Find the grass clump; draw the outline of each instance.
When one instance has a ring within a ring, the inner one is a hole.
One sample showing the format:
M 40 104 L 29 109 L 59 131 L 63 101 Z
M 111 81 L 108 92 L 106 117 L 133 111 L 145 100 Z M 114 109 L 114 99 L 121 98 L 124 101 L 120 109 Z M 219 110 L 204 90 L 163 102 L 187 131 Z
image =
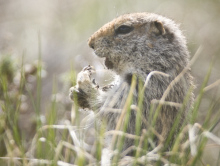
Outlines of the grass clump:
M 191 91 L 190 89 L 183 103 L 178 105 L 178 104 L 161 101 L 152 101 L 152 110 L 160 111 L 160 105 L 166 104 L 180 107 L 179 116 L 174 120 L 174 124 L 167 139 L 166 140 L 155 131 L 153 127 L 157 115 L 152 112 L 151 122 L 146 122 L 141 113 L 143 100 L 143 93 L 139 93 L 139 100 L 138 105 L 132 105 L 132 94 L 138 80 L 133 79 L 130 91 L 125 105 L 121 113 L 116 129 L 113 131 L 105 131 L 105 125 L 100 126 L 95 119 L 95 114 L 92 112 L 83 119 L 79 116 L 83 113 L 75 103 L 72 108 L 66 107 L 58 95 L 55 78 L 53 89 L 52 99 L 50 104 L 48 104 L 45 120 L 42 120 L 41 103 L 41 80 L 42 62 L 31 64 L 22 64 L 18 68 L 10 57 L 4 57 L 0 59 L 0 151 L 0 165 L 22 165 L 26 166 L 35 165 L 58 165 L 62 166 L 85 165 L 165 165 L 187 165 L 191 166 L 198 165 L 207 165 L 203 159 L 203 154 L 207 145 L 208 140 L 212 140 L 216 146 L 220 146 L 220 139 L 212 132 L 219 122 L 219 113 L 217 113 L 214 120 L 212 120 L 214 106 L 218 104 L 219 99 L 211 102 L 203 124 L 196 123 L 199 109 L 201 103 L 205 93 L 209 90 L 215 88 L 219 85 L 219 81 L 207 86 L 211 71 L 211 67 L 206 76 L 194 103 L 192 110 L 193 114 L 190 118 L 190 124 L 186 123 L 178 133 L 176 139 L 169 150 L 167 150 L 168 144 L 178 125 L 182 111 L 185 109 L 185 103 L 188 102 Z M 126 133 L 127 127 L 130 117 L 131 109 L 136 111 L 136 130 L 134 135 Z M 122 151 L 124 139 L 133 139 L 135 144 L 124 151 Z M 104 138 L 108 135 L 112 135 L 111 149 L 105 149 L 104 144 Z M 63 104 L 62 110 L 69 111 L 69 116 L 60 120 L 59 107 Z M 30 127 L 31 132 L 25 132 L 21 126 L 20 122 L 27 123 Z M 140 130 L 141 122 L 148 123 L 149 128 L 142 131 Z M 156 145 L 154 142 L 154 138 L 161 140 L 162 144 Z M 138 83 L 138 89 L 141 91 L 145 85 Z M 75 70 L 71 75 L 73 82 L 75 82 Z M 24 114 L 29 112 L 32 110 L 31 116 L 24 116 Z M 127 156 L 130 152 L 134 152 L 132 156 Z M 220 161 L 215 161 L 218 166 Z

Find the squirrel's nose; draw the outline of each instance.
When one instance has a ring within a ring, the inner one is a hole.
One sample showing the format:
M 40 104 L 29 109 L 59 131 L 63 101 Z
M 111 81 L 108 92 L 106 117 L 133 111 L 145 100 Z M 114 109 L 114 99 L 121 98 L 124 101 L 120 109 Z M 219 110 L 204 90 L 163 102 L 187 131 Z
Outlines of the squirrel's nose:
M 88 40 L 88 44 L 93 50 L 95 48 L 94 44 L 95 46 L 94 41 L 94 39 L 90 37 L 89 42 Z

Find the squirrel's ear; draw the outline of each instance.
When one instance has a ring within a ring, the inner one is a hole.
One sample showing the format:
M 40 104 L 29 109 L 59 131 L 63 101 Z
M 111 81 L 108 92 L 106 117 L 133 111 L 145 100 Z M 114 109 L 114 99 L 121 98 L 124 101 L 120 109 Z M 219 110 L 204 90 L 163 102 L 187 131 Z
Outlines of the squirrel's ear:
M 164 35 L 165 34 L 165 30 L 162 23 L 159 21 L 153 21 L 152 23 L 151 21 L 150 27 L 150 31 L 155 33 L 159 35 Z

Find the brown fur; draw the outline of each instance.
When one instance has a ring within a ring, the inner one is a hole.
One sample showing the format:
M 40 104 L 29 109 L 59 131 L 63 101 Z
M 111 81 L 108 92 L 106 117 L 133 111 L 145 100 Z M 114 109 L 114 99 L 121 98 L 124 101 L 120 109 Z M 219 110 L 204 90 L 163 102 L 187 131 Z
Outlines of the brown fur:
M 85 74 L 85 71 L 80 72 L 77 78 L 78 85 L 74 89 L 79 89 L 89 96 L 86 100 L 85 105 L 91 109 L 99 113 L 99 119 L 107 121 L 107 130 L 114 130 L 116 126 L 120 114 L 106 111 L 108 109 L 122 109 L 124 105 L 130 89 L 132 75 L 136 75 L 138 79 L 144 83 L 148 75 L 153 71 L 159 71 L 167 74 L 170 76 L 168 77 L 158 74 L 152 75 L 144 92 L 144 97 L 142 113 L 144 118 L 149 121 L 149 113 L 151 101 L 154 99 L 160 100 L 164 92 L 167 88 L 172 80 L 189 64 L 189 55 L 185 39 L 178 27 L 173 21 L 165 17 L 151 13 L 133 13 L 123 15 L 106 24 L 91 36 L 88 43 L 90 47 L 94 49 L 95 54 L 100 57 L 105 58 L 105 65 L 110 69 L 120 76 L 112 88 L 110 88 L 104 91 L 100 88 L 96 88 L 88 76 L 83 82 L 81 75 Z M 162 107 L 157 118 L 155 129 L 165 139 L 166 139 L 173 125 L 173 123 L 178 114 L 179 108 L 167 105 Z M 193 87 L 192 78 L 189 69 L 180 80 L 173 86 L 165 100 L 178 103 L 183 103 L 184 98 L 191 87 Z M 135 134 L 135 127 L 136 111 L 132 110 L 131 115 L 127 129 L 128 134 L 129 133 Z M 181 119 L 176 131 L 177 132 L 186 118 L 186 116 L 193 100 L 193 94 L 191 93 L 189 102 L 187 103 L 184 111 L 181 115 Z M 137 105 L 138 101 L 138 89 L 137 87 L 133 95 L 133 104 Z M 126 138 L 124 145 L 124 149 L 132 145 L 133 141 Z M 141 129 L 148 129 L 148 127 L 145 123 L 141 122 Z M 78 105 L 84 108 L 85 106 L 81 101 Z M 171 141 L 172 142 L 175 138 L 175 133 Z M 108 140 L 112 138 L 109 136 Z

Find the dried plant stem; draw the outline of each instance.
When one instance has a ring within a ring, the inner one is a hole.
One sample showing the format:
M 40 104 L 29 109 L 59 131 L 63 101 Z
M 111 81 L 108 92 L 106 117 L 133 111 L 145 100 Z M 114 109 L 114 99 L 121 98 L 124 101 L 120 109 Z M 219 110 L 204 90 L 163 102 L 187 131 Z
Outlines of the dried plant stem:
M 203 89 L 205 93 L 207 91 L 208 91 L 212 89 L 220 84 L 220 79 L 219 79 L 213 83 L 212 84 L 208 86 Z

